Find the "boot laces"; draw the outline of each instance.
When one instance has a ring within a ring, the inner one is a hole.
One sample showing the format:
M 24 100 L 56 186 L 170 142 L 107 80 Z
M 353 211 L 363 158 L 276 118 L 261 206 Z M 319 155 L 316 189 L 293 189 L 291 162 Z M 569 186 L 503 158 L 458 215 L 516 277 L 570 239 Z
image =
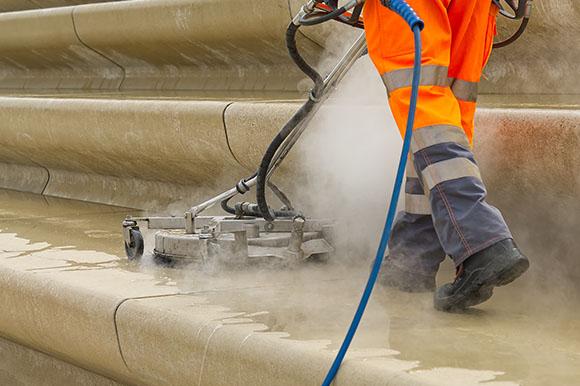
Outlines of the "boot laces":
M 463 262 L 456 270 L 456 275 L 454 281 L 450 284 L 453 285 L 457 282 L 457 281 L 463 272 Z

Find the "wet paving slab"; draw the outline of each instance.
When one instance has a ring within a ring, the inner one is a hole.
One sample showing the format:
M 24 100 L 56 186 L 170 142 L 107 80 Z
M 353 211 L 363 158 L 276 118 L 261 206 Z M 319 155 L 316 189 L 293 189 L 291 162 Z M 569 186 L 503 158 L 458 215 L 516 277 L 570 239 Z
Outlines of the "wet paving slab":
M 230 319 L 250 321 L 263 326 L 260 332 L 278 334 L 285 340 L 309 342 L 322 350 L 333 352 L 338 349 L 363 290 L 371 258 L 352 255 L 322 264 L 305 264 L 296 268 L 251 268 L 221 271 L 209 275 L 191 267 L 172 268 L 157 265 L 148 252 L 140 262 L 129 262 L 124 256 L 120 223 L 127 213 L 144 214 L 129 209 L 0 190 L 0 262 L 4 266 L 59 278 L 58 273 L 67 272 L 82 280 L 98 276 L 114 287 L 116 278 L 146 277 L 153 293 L 188 299 L 190 303 L 227 310 Z M 540 283 L 544 266 L 540 265 L 513 285 L 498 289 L 490 301 L 462 314 L 444 314 L 432 309 L 432 294 L 408 294 L 377 286 L 346 360 L 383 360 L 385 364 L 434 384 L 553 385 L 576 385 L 580 369 L 580 306 L 577 287 L 563 283 Z M 438 278 L 439 285 L 453 278 L 452 267 L 448 263 L 442 269 Z M 160 296 L 154 300 L 155 304 L 172 303 Z M 153 232 L 145 232 L 146 240 L 150 240 Z

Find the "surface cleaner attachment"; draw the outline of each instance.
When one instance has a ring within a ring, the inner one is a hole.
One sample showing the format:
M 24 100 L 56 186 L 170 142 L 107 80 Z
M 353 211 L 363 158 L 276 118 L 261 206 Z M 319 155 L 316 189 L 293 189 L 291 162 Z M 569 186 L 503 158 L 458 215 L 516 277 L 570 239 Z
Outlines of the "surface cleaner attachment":
M 272 222 L 254 218 L 240 218 L 220 216 L 198 216 L 193 223 L 192 218 L 166 217 L 127 218 L 123 223 L 127 256 L 131 259 L 138 259 L 143 253 L 143 240 L 137 222 L 147 222 L 149 229 L 159 229 L 155 235 L 154 257 L 162 262 L 195 263 L 208 267 L 219 266 L 269 265 L 288 265 L 311 260 L 327 260 L 335 250 L 333 243 L 334 223 L 330 220 L 321 220 L 307 219 L 298 216 L 292 219 L 277 219 Z
M 296 33 L 301 26 L 315 25 L 328 20 L 334 20 L 363 29 L 361 14 L 363 0 L 352 0 L 339 9 L 337 0 L 310 0 L 291 21 L 286 32 L 286 45 L 292 60 L 315 83 L 306 102 L 283 127 L 269 145 L 256 172 L 251 177 L 241 180 L 232 188 L 205 202 L 191 208 L 181 217 L 151 217 L 135 218 L 128 216 L 123 223 L 123 231 L 126 253 L 129 259 L 138 259 L 144 254 L 144 242 L 138 223 L 147 222 L 148 229 L 157 229 L 153 253 L 156 258 L 164 261 L 198 263 L 211 268 L 217 264 L 234 266 L 275 263 L 289 264 L 313 260 L 327 260 L 335 251 L 335 225 L 332 220 L 310 219 L 294 208 L 287 196 L 271 182 L 270 178 L 297 141 L 320 106 L 356 61 L 366 53 L 366 43 L 363 32 L 327 76 L 323 77 L 301 57 L 296 42 Z M 252 187 L 256 187 L 256 204 L 239 202 L 230 207 L 229 201 L 235 196 L 247 193 Z M 200 212 L 221 202 L 221 207 L 230 216 L 200 216 Z M 265 199 L 267 188 L 284 204 L 280 210 L 272 210 Z

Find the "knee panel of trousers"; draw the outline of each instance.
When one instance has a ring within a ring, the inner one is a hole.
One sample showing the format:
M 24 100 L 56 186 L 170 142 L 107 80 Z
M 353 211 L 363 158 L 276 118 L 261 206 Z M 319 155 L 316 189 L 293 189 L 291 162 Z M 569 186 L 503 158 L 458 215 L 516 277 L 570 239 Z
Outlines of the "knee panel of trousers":
M 453 209 L 455 213 L 462 213 L 462 216 L 470 217 L 475 213 L 471 213 L 475 207 L 475 203 L 483 203 L 487 194 L 486 188 L 481 180 L 475 177 L 464 177 L 446 181 L 439 184 L 438 188 L 431 189 L 432 194 L 441 195 L 445 196 L 443 199 L 431 200 L 434 206 L 435 211 L 439 210 L 444 211 L 448 209 Z M 448 205 L 452 208 L 447 208 Z
M 474 164 L 477 165 L 473 155 L 472 151 L 456 143 L 446 142 L 448 143 L 441 143 L 418 150 L 414 154 L 414 161 L 416 165 L 418 165 L 421 172 L 429 165 L 456 158 L 466 158 Z
M 421 178 L 420 182 L 422 183 L 424 191 L 430 191 L 440 184 L 449 181 L 459 180 L 468 178 L 458 185 L 460 186 L 472 184 L 472 180 L 477 180 L 477 184 L 470 187 L 482 192 L 485 198 L 485 189 L 481 180 L 479 169 L 471 151 L 460 144 L 450 143 L 440 143 L 420 150 L 414 154 L 414 158 L 415 166 L 420 170 Z

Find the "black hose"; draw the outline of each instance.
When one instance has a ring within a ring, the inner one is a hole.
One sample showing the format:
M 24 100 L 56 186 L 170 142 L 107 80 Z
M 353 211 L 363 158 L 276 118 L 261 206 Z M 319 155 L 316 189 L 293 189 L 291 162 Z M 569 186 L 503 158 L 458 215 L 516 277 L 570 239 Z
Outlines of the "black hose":
M 286 205 L 287 209 L 283 211 L 274 211 L 276 217 L 292 217 L 298 214 L 294 209 L 292 204 L 287 196 L 274 184 L 270 181 L 268 181 L 268 186 L 270 189 L 283 204 Z M 239 214 L 234 207 L 229 206 L 229 201 L 234 197 L 230 197 L 221 201 L 221 208 L 226 212 L 233 215 L 244 215 L 258 217 L 262 217 L 261 213 L 257 211 L 242 211 Z M 243 182 L 248 181 L 246 180 L 242 180 Z M 251 178 L 252 178 L 256 175 L 254 174 Z
M 314 18 L 312 17 L 308 18 L 308 14 L 300 18 L 300 24 L 303 25 L 310 26 L 320 24 L 327 21 L 334 19 L 346 12 L 348 10 L 344 7 L 342 7 L 329 12 L 322 16 Z
M 292 131 L 312 110 L 315 104 L 313 100 L 309 99 L 294 115 L 282 129 L 274 138 L 268 147 L 263 157 L 258 169 L 256 185 L 256 197 L 258 206 L 263 218 L 267 221 L 271 222 L 275 219 L 271 214 L 265 196 L 265 188 L 268 170 L 273 157 L 283 142 Z
M 244 215 L 256 217 L 262 217 L 261 212 L 259 209 L 257 204 L 248 204 L 246 208 L 242 208 L 244 203 L 237 203 L 236 206 L 240 208 L 240 212 Z M 302 212 L 295 210 L 283 210 L 275 211 L 271 210 L 270 212 L 274 217 L 293 218 L 297 216 L 303 216 Z
M 296 34 L 301 25 L 296 25 L 292 22 L 288 25 L 285 36 L 286 40 L 286 45 L 290 56 L 297 66 L 315 83 L 314 89 L 321 87 L 323 82 L 322 76 L 311 66 L 304 59 L 300 54 L 297 48 L 296 41 Z M 318 97 L 315 94 L 314 97 Z
M 236 213 L 235 209 L 234 208 L 229 206 L 229 201 L 230 201 L 232 197 L 226 199 L 221 201 L 221 208 L 226 212 L 235 215 Z
M 493 44 L 493 48 L 499 48 L 504 47 L 514 42 L 515 41 L 522 35 L 526 28 L 528 23 L 529 19 L 528 17 L 525 17 L 522 21 L 518 30 L 509 38 L 503 41 L 496 43 Z
M 290 22 L 286 32 L 286 42 L 289 54 L 293 60 L 302 71 L 314 81 L 314 86 L 311 91 L 309 98 L 306 102 L 292 117 L 284 126 L 271 142 L 266 151 L 259 166 L 257 173 L 256 188 L 256 194 L 257 204 L 263 218 L 269 222 L 273 221 L 277 213 L 269 209 L 265 195 L 268 170 L 274 156 L 284 141 L 288 136 L 297 126 L 313 109 L 322 90 L 323 82 L 322 76 L 311 66 L 305 61 L 298 51 L 296 44 L 296 34 L 300 26 Z
M 361 3 L 355 7 L 352 13 L 350 19 L 346 23 L 351 25 L 356 26 L 360 23 L 359 20 L 363 9 L 364 3 Z

